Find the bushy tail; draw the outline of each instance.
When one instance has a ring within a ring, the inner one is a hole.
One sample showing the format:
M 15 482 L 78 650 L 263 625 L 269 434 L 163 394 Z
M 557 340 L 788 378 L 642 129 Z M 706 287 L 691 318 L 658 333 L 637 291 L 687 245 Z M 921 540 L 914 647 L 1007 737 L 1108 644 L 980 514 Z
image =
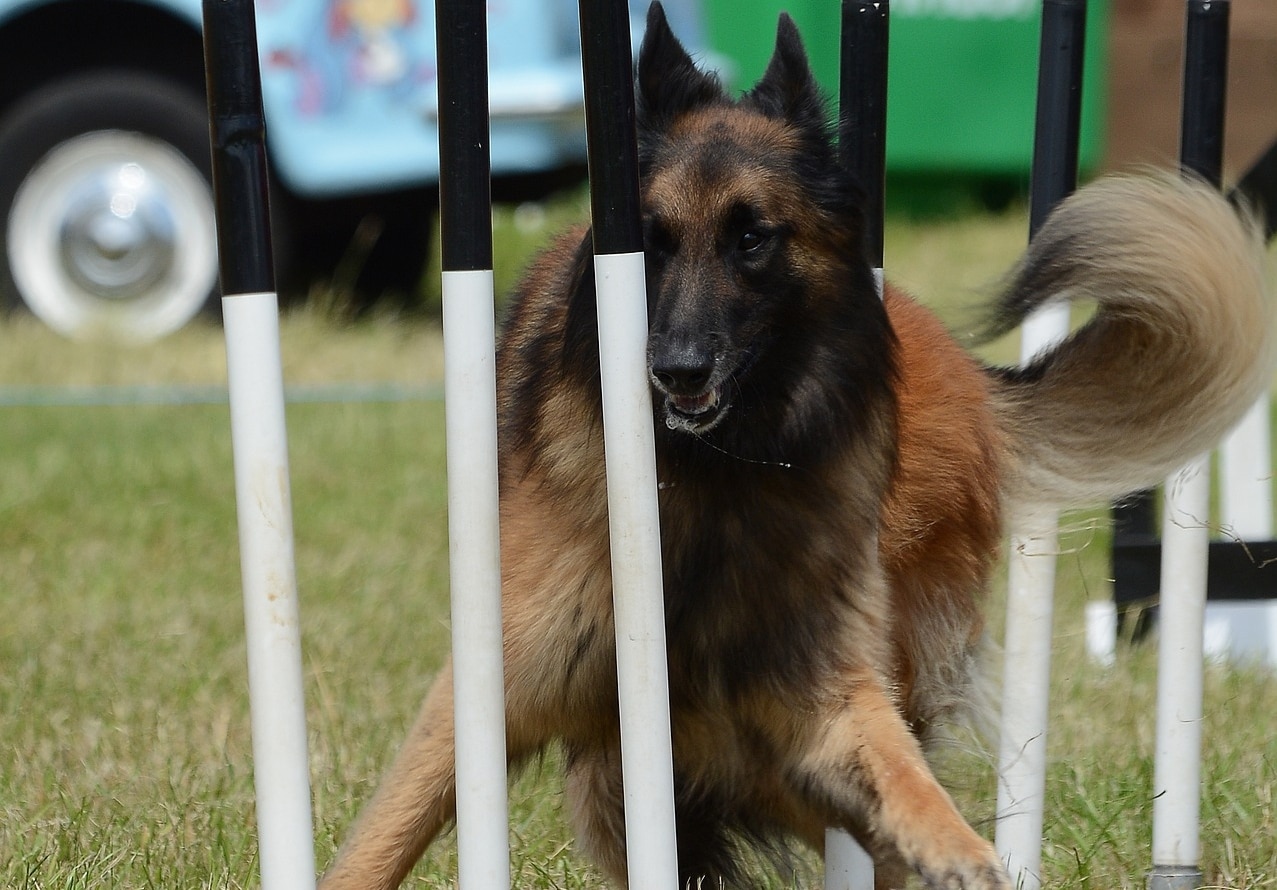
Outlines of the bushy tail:
M 1012 510 L 1067 507 L 1108 500 L 1154 484 L 1192 458 L 1209 450 L 1269 386 L 1272 372 L 1272 302 L 1267 295 L 1265 254 L 1258 228 L 1206 183 L 1169 174 L 1111 177 L 1094 182 L 1064 201 L 1040 230 L 996 306 L 993 333 L 1009 331 L 1034 310 L 1057 301 L 1095 301 L 1095 315 L 1064 342 L 1022 368 L 995 370 L 994 402 L 1011 455 L 1006 494 Z

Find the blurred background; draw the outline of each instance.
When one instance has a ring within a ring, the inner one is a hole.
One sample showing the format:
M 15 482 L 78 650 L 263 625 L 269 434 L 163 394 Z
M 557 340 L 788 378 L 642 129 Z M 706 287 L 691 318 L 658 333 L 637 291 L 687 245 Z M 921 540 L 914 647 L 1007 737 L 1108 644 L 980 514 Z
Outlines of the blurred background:
M 0 0 L 0 590 L 6 617 L 0 635 L 0 757 L 0 887 L 258 887 L 244 641 L 223 335 L 217 297 L 199 0 Z M 289 442 L 318 860 L 326 863 L 394 750 L 448 647 L 448 575 L 439 294 L 434 16 L 430 0 L 257 0 L 259 44 L 267 116 Z M 1025 246 L 1040 0 L 893 0 L 886 275 L 934 308 L 956 330 Z M 1156 647 L 1122 644 L 1110 669 L 1094 663 L 1086 651 L 1086 606 L 1112 596 L 1108 511 L 1069 517 L 1059 552 L 1043 880 L 1059 890 L 1143 889 L 1151 827 Z M 490 0 L 496 288 L 507 292 L 531 254 L 560 227 L 588 216 L 575 0 Z M 1210 887 L 1277 888 L 1277 736 L 1272 730 L 1275 641 L 1265 663 L 1213 662 L 1206 675 L 1202 870 Z M 1173 167 L 1178 151 L 1184 0 L 1090 0 L 1082 154 L 1084 177 L 1145 162 Z M 771 52 L 776 12 L 785 5 L 798 20 L 819 77 L 835 90 L 838 4 L 827 0 L 666 0 L 675 31 L 736 90 L 751 85 Z M 1233 181 L 1277 135 L 1277 2 L 1233 3 L 1225 178 Z M 553 758 L 530 769 L 513 791 L 517 887 L 595 890 L 606 883 L 572 851 Z M 993 759 L 961 744 L 949 772 L 963 811 L 987 834 L 996 822 Z M 448 841 L 434 847 L 408 887 L 455 887 L 455 849 Z M 767 887 L 816 886 L 816 862 Z M 982 352 L 990 361 L 1016 361 L 1015 336 Z M 993 591 L 990 635 L 1001 638 L 1004 591 Z M 637 34 L 646 3 L 633 3 Z
M 198 0 L 0 0 L 0 309 L 32 314 L 62 334 L 142 341 L 162 337 L 218 310 Z M 262 0 L 258 4 L 259 46 L 273 183 L 271 198 L 280 292 L 290 305 L 311 300 L 353 316 L 376 307 L 431 311 L 438 294 L 431 265 L 438 169 L 434 15 L 430 0 Z M 890 212 L 917 216 L 1007 208 L 1026 190 L 1032 141 L 1039 10 L 1038 0 L 896 0 L 892 7 L 888 151 Z M 585 177 L 577 23 L 574 0 L 505 0 L 489 5 L 494 199 L 517 208 L 524 233 L 566 200 L 576 215 Z M 1184 6 L 1181 0 L 1092 0 L 1089 6 L 1081 162 L 1085 176 L 1142 163 L 1171 164 L 1177 153 Z M 837 89 L 839 4 L 816 0 L 667 0 L 675 32 L 735 90 L 753 84 L 771 52 L 776 14 L 785 7 L 801 26 L 816 73 L 832 97 Z M 1239 2 L 1233 11 L 1225 178 L 1237 176 L 1277 135 L 1277 5 Z M 646 2 L 632 0 L 633 35 L 640 39 Z

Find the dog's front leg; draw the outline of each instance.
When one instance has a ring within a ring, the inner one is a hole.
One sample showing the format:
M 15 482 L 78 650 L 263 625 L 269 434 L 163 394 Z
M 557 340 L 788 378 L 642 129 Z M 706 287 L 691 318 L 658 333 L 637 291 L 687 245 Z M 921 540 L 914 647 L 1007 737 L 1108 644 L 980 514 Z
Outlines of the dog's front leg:
M 434 681 L 407 739 L 371 801 L 366 806 L 319 886 L 321 890 L 389 890 L 399 885 L 432 840 L 455 816 L 455 749 L 452 670 L 450 661 Z
M 1011 890 L 1011 882 L 993 847 L 967 824 L 930 770 L 919 745 L 880 681 L 867 670 L 852 679 L 846 693 L 823 719 L 799 765 L 797 783 L 815 808 L 825 811 L 835 822 L 865 840 L 872 855 L 886 864 L 899 857 L 934 890 Z M 876 883 L 879 890 L 903 890 L 898 873 Z

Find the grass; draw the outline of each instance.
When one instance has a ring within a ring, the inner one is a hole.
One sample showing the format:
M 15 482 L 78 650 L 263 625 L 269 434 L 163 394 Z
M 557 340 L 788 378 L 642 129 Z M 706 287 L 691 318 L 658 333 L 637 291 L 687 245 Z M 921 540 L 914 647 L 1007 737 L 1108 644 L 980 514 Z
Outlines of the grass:
M 219 404 L 0 408 L 0 679 L 0 886 L 18 888 L 237 888 L 257 885 L 246 680 L 227 407 Z M 288 419 L 318 860 L 326 863 L 394 750 L 448 644 L 442 405 L 419 402 L 290 405 Z M 1083 638 L 1083 604 L 1107 594 L 1107 533 L 1083 516 L 1065 538 L 1059 569 L 1044 866 L 1048 887 L 1106 890 L 1140 887 L 1149 864 L 1155 654 L 1149 645 L 1122 647 L 1117 666 L 1105 671 L 1086 660 Z M 1277 888 L 1277 735 L 1272 731 L 1277 679 L 1260 669 L 1214 665 L 1207 674 L 1202 860 L 1210 887 Z M 144 349 L 64 342 L 23 318 L 0 326 L 0 385 L 221 384 L 225 373 L 220 329 L 199 325 Z M 339 326 L 315 309 L 286 316 L 281 333 L 289 383 L 438 381 L 439 331 L 430 322 L 375 318 Z M 963 304 L 1003 270 L 1024 241 L 1021 213 L 941 222 L 896 222 L 888 232 L 887 254 L 899 283 L 948 307 Z M 557 760 L 552 756 L 517 781 L 511 798 L 515 880 L 518 887 L 594 888 L 602 882 L 574 853 L 559 808 Z M 946 765 L 963 808 L 986 830 L 992 831 L 994 775 L 988 755 L 957 751 Z M 432 848 L 410 886 L 453 887 L 456 855 L 448 839 Z M 505 216 L 497 238 L 518 238 L 521 257 L 539 237 L 537 210 Z M 808 862 L 789 884 L 810 887 L 818 874 Z M 1014 354 L 1011 342 L 994 347 L 994 355 Z

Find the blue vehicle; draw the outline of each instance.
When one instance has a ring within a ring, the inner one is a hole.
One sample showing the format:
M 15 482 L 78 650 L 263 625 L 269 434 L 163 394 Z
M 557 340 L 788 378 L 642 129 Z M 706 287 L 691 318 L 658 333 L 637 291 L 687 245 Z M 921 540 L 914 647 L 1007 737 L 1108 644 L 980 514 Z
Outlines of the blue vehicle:
M 0 307 L 24 306 L 69 337 L 99 334 L 147 340 L 173 331 L 213 304 L 216 270 L 199 0 L 0 0 Z M 373 221 L 372 252 L 362 258 L 367 290 L 413 287 L 420 276 L 438 171 L 434 12 L 431 0 L 257 0 L 257 20 L 278 257 L 285 277 L 308 259 L 329 260 L 347 250 L 357 223 Z M 494 186 L 544 192 L 560 171 L 582 169 L 584 146 L 579 40 L 574 0 L 504 0 L 488 3 Z M 695 35 L 695 3 L 673 3 L 671 13 L 682 33 Z

